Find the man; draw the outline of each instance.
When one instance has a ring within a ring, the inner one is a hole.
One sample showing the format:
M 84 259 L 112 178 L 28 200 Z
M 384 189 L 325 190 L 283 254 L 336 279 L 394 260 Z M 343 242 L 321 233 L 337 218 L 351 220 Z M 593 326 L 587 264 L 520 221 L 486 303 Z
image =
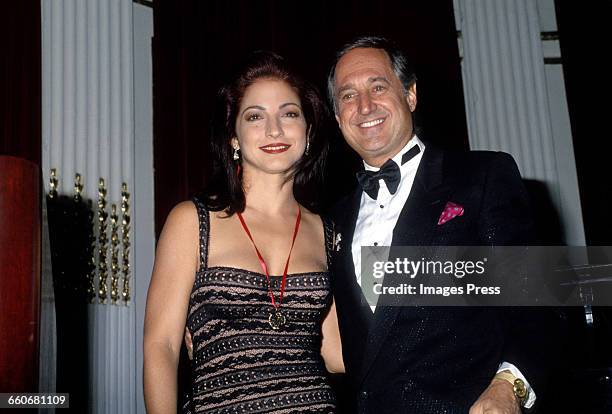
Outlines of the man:
M 346 141 L 363 159 L 365 170 L 358 174 L 359 188 L 334 208 L 335 246 L 332 283 L 336 302 L 347 374 L 356 397 L 356 412 L 364 413 L 519 413 L 522 407 L 531 408 L 542 389 L 548 359 L 546 345 L 530 331 L 541 315 L 518 309 L 511 311 L 500 308 L 463 308 L 368 306 L 361 290 L 361 246 L 470 245 L 524 245 L 532 239 L 532 226 L 528 206 L 528 199 L 515 163 L 508 154 L 487 152 L 449 153 L 424 143 L 415 135 L 412 118 L 417 102 L 416 77 L 404 55 L 385 38 L 363 37 L 348 44 L 339 52 L 328 78 L 328 90 L 338 124 Z M 449 206 L 459 208 L 460 214 L 448 215 Z

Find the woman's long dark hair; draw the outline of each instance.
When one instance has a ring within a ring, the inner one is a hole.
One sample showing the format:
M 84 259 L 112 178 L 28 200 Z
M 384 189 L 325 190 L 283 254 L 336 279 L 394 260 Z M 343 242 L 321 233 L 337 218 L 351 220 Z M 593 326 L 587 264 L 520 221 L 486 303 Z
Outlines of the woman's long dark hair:
M 241 101 L 247 88 L 258 80 L 265 79 L 284 81 L 294 89 L 300 98 L 308 135 L 309 149 L 296 164 L 293 170 L 293 187 L 294 195 L 299 203 L 312 210 L 317 211 L 318 205 L 315 195 L 321 192 L 316 189 L 321 182 L 328 145 L 327 141 L 319 136 L 318 132 L 326 114 L 326 108 L 316 88 L 291 69 L 283 58 L 272 52 L 260 51 L 252 54 L 246 62 L 238 68 L 237 72 L 226 85 L 220 89 L 217 98 L 217 105 L 213 118 L 210 140 L 213 159 L 212 175 L 202 195 L 203 202 L 213 211 L 225 211 L 229 217 L 237 212 L 243 212 L 245 208 L 245 195 L 242 183 L 242 174 L 237 172 L 237 165 L 233 158 L 233 149 L 231 145 L 231 139 L 236 136 L 235 125 Z

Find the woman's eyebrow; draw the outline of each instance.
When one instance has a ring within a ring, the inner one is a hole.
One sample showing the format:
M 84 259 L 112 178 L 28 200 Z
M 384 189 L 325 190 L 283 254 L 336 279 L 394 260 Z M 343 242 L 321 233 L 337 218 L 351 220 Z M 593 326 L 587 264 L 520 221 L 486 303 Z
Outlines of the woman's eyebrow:
M 300 110 L 301 108 L 301 106 L 299 104 L 292 102 L 288 102 L 281 104 L 279 107 L 279 109 L 281 109 L 287 106 L 292 106 L 290 105 L 297 106 Z
M 256 109 L 264 111 L 267 110 L 263 107 L 258 105 L 251 105 L 253 106 L 246 107 L 241 113 L 241 115 L 245 113 L 247 110 L 252 109 Z

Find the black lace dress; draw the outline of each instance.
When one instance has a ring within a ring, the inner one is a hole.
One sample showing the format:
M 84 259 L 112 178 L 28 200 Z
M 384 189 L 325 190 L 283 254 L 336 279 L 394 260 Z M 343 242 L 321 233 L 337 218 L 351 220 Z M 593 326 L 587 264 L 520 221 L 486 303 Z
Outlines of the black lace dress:
M 199 200 L 194 199 L 198 212 L 200 229 L 200 269 L 197 273 L 190 299 L 187 324 L 193 340 L 193 380 L 189 410 L 198 413 L 335 413 L 335 400 L 320 353 L 322 320 L 332 301 L 328 272 L 312 272 L 287 275 L 286 290 L 281 309 L 288 321 L 280 330 L 273 330 L 267 320 L 272 309 L 265 274 L 228 267 L 208 267 L 207 260 L 209 237 L 209 212 Z M 326 251 L 329 259 L 331 236 L 330 226 L 325 225 Z M 280 277 L 271 277 L 273 290 L 279 293 Z

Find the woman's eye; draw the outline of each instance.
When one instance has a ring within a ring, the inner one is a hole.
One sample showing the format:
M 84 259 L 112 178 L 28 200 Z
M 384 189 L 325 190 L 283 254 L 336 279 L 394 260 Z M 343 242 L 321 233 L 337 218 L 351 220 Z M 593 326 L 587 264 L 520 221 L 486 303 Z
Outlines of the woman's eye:
M 261 115 L 256 113 L 252 114 L 247 115 L 246 120 L 249 121 L 254 121 L 262 119 Z
M 347 101 L 353 98 L 356 95 L 353 93 L 346 93 L 342 95 L 341 98 L 343 101 Z
M 294 111 L 290 111 L 285 114 L 285 117 L 292 118 L 298 118 L 300 116 L 299 112 Z

